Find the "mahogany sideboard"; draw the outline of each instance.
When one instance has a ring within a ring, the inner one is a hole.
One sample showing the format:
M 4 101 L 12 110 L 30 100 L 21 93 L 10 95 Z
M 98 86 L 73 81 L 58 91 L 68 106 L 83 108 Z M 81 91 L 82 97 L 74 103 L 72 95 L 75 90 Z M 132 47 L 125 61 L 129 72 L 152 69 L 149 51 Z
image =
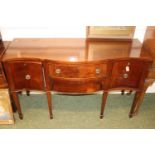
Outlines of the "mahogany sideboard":
M 129 92 L 136 91 L 136 94 L 129 115 L 131 117 L 137 114 L 139 108 L 149 80 L 152 74 L 151 65 L 153 59 L 151 53 L 143 48 L 141 43 L 136 39 L 125 40 L 110 39 L 106 40 L 102 39 L 91 39 L 69 38 L 71 39 L 64 38 L 42 39 L 32 39 L 29 38 L 25 39 L 14 39 L 5 53 L 3 57 L 3 61 L 7 79 L 8 80 L 8 84 L 18 110 L 19 116 L 22 120 L 23 116 L 17 93 L 24 90 L 29 91 L 33 90 L 44 91 L 47 93 L 50 118 L 53 118 L 52 109 L 52 102 L 50 91 L 56 91 L 66 93 L 92 93 L 98 91 L 103 91 L 103 102 L 102 102 L 100 118 L 103 118 L 103 114 L 107 96 L 109 91 L 114 90 L 120 90 L 123 92 L 127 89 Z

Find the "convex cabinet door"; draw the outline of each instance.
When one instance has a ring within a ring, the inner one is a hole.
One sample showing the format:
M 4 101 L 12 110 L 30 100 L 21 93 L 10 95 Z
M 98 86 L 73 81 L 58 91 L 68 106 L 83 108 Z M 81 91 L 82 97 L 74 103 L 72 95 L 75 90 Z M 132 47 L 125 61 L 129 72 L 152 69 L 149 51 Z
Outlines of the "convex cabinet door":
M 6 72 L 9 82 L 11 86 L 11 89 L 16 90 L 26 89 L 35 90 L 44 90 L 44 77 L 43 73 L 42 62 L 36 61 L 8 61 L 10 62 L 6 62 L 5 65 Z
M 111 77 L 110 88 L 119 88 L 123 87 L 132 88 L 137 88 L 137 90 L 140 86 L 142 82 L 143 84 L 146 77 L 146 73 L 148 70 L 148 68 L 149 64 L 145 62 L 141 61 L 131 61 L 125 60 L 123 61 L 117 61 L 113 63 L 113 65 Z

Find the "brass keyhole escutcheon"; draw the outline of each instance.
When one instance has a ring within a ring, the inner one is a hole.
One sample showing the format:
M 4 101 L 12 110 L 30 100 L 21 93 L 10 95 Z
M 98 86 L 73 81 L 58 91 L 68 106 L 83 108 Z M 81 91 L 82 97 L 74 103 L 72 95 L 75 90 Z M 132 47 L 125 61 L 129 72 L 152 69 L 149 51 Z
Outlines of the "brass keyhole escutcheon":
M 61 73 L 61 69 L 57 68 L 59 69 L 56 69 L 55 73 L 56 71 L 56 74 L 60 74 Z
M 30 75 L 26 75 L 25 78 L 26 80 L 30 80 L 31 78 L 31 76 Z

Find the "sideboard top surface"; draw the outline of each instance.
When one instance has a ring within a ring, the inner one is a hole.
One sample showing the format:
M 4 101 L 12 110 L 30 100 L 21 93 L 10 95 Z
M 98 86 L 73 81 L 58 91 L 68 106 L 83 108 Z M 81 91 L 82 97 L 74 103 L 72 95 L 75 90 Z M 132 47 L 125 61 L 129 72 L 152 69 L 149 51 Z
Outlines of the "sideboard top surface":
M 19 39 L 14 39 L 11 43 L 4 56 L 3 57 L 3 61 L 12 59 L 21 58 L 32 58 L 47 59 L 59 61 L 91 61 L 107 59 L 120 58 L 132 57 L 135 58 L 147 58 L 152 59 L 152 57 L 150 53 L 142 48 L 142 44 L 136 39 L 130 40 L 92 40 L 76 38 L 55 38 L 43 39 L 17 38 Z

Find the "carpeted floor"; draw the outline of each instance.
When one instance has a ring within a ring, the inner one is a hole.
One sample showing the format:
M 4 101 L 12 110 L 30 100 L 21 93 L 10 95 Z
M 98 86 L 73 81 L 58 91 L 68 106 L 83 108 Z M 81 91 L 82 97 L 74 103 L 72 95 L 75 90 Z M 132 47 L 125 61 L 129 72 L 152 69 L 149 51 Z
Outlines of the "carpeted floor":
M 123 129 L 130 128 L 137 128 L 135 129 L 144 128 L 155 128 L 155 94 L 146 94 L 142 105 L 140 111 L 138 115 L 130 119 L 128 118 L 128 114 L 130 109 L 133 98 L 133 95 L 129 96 L 117 94 L 112 94 L 108 96 L 107 104 L 106 106 L 104 119 L 99 119 L 100 108 L 102 96 L 101 94 L 79 96 L 57 95 L 53 95 L 53 109 L 54 119 L 52 120 L 49 119 L 48 111 L 47 102 L 45 94 L 31 95 L 29 98 L 25 95 L 20 96 L 21 105 L 24 116 L 24 120 L 20 120 L 17 113 L 14 114 L 16 120 L 14 125 L 0 125 L 0 128 L 5 129 L 14 129 L 18 128 L 21 129 L 25 128 L 38 129 L 42 128 L 69 129 L 96 129 L 109 128 L 107 129 L 119 128 Z

